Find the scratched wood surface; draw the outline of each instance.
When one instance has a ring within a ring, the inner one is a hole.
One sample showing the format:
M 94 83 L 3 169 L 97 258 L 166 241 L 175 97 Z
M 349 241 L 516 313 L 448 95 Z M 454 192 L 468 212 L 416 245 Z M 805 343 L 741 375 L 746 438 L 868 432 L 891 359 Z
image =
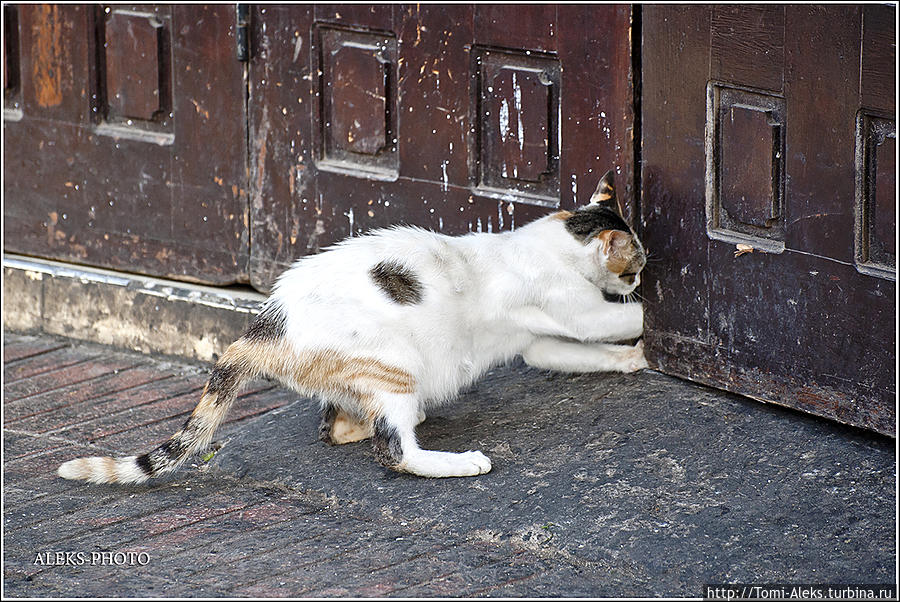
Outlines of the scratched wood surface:
M 642 223 L 645 243 L 657 261 L 649 266 L 643 287 L 647 310 L 647 339 L 651 361 L 660 369 L 748 395 L 890 434 L 895 431 L 895 246 L 886 243 L 896 232 L 895 186 L 894 123 L 894 65 L 894 7 L 873 5 L 864 7 L 829 6 L 647 7 L 643 15 Z M 710 232 L 710 213 L 727 215 Z M 757 249 L 735 257 L 738 243 Z M 858 145 L 871 141 L 872 153 L 858 152 Z M 785 137 L 785 153 L 777 143 L 777 130 Z M 708 109 L 708 97 L 721 103 Z M 718 111 L 709 121 L 707 110 Z M 776 195 L 783 186 L 783 203 Z
M 555 209 L 586 202 L 604 171 L 615 168 L 623 198 L 633 198 L 633 111 L 629 6 L 348 5 L 262 6 L 252 8 L 252 50 L 249 68 L 251 282 L 263 291 L 295 257 L 314 252 L 342 238 L 396 223 L 418 224 L 447 234 L 507 230 Z
M 234 58 L 232 7 L 117 5 L 20 5 L 3 9 L 13 12 L 18 28 L 17 48 L 5 55 L 15 63 L 13 87 L 6 90 L 4 176 L 5 250 L 14 252 L 193 281 L 222 284 L 246 280 L 249 245 L 245 160 L 246 152 L 242 67 Z
M 234 7 L 146 5 L 78 6 L 5 7 L 10 30 L 4 50 L 6 117 L 6 250 L 58 259 L 215 284 L 249 281 L 262 291 L 293 259 L 370 228 L 409 222 L 452 234 L 509 229 L 557 208 L 586 202 L 600 174 L 615 168 L 623 198 L 634 197 L 631 11 L 629 6 L 347 5 L 251 6 L 249 81 L 234 56 Z

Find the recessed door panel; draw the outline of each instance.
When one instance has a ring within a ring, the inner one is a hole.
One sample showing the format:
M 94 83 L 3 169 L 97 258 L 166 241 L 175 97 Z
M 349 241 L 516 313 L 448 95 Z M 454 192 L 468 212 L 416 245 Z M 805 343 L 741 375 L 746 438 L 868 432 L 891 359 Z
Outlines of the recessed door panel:
M 19 5 L 9 27 L 16 27 L 19 60 L 14 69 L 6 68 L 4 185 L 5 247 L 8 251 L 128 271 L 217 284 L 247 281 L 249 246 L 246 159 L 245 87 L 241 64 L 234 59 L 234 8 L 230 6 L 164 5 Z

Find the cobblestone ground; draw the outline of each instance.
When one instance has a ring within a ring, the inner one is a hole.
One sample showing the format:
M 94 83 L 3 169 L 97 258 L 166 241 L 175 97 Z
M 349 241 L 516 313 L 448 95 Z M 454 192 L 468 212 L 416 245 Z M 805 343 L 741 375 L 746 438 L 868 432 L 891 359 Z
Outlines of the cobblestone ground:
M 198 462 L 150 485 L 126 487 L 86 485 L 56 478 L 55 469 L 62 461 L 84 455 L 129 454 L 146 450 L 175 432 L 192 409 L 207 378 L 207 367 L 60 339 L 4 334 L 4 595 L 8 597 L 166 596 L 699 596 L 704 582 L 893 583 L 895 560 L 895 442 L 886 438 L 698 386 L 649 371 L 632 375 L 550 375 L 517 364 L 496 370 L 454 404 L 435 411 L 419 429 L 423 446 L 449 450 L 482 449 L 494 462 L 492 473 L 469 479 L 425 480 L 389 472 L 376 464 L 368 442 L 331 448 L 316 440 L 316 406 L 266 382 L 254 382 L 234 408 L 219 440 L 225 444 L 210 464 Z

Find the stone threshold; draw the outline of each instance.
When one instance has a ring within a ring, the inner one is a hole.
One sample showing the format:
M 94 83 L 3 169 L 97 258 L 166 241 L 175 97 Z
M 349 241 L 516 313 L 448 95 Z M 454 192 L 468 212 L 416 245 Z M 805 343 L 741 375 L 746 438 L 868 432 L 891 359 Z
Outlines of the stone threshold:
M 211 362 L 244 331 L 266 295 L 250 291 L 230 290 L 10 254 L 3 254 L 3 326 L 5 330 L 23 333 L 46 333 L 148 353 L 170 355 Z

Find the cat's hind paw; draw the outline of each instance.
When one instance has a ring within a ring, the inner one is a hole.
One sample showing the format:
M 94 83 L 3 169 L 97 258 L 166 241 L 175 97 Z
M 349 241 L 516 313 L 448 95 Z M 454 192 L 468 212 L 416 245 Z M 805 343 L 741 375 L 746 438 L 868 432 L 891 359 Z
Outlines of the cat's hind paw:
M 418 450 L 404 459 L 396 469 L 421 476 L 434 478 L 475 476 L 489 472 L 492 467 L 490 459 L 479 451 L 469 451 L 461 453 L 442 452 L 426 450 Z

